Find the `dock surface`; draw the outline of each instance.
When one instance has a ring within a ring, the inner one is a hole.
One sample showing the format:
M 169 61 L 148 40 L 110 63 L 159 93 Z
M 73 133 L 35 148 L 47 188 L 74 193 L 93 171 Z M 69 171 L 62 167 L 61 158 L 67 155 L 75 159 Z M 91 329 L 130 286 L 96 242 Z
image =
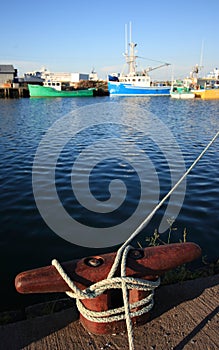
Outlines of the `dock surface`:
M 149 322 L 142 326 L 134 328 L 134 338 L 135 350 L 179 350 L 183 349 L 188 350 L 192 349 L 215 350 L 219 348 L 219 275 L 203 278 L 160 287 L 155 292 L 155 306 L 151 312 L 151 316 Z M 78 320 L 78 314 L 75 306 L 64 310 L 48 315 L 25 320 L 0 327 L 0 349 L 9 350 L 109 350 L 128 349 L 128 342 L 126 333 L 118 335 L 96 336 L 88 333 L 81 325 Z

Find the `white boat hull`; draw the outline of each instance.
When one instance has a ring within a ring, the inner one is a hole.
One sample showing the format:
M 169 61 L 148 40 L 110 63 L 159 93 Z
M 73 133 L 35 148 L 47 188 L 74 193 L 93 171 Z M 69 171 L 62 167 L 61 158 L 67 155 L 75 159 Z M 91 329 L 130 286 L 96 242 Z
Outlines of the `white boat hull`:
M 193 99 L 195 98 L 195 94 L 193 93 L 172 93 L 169 95 L 173 98 L 178 99 Z

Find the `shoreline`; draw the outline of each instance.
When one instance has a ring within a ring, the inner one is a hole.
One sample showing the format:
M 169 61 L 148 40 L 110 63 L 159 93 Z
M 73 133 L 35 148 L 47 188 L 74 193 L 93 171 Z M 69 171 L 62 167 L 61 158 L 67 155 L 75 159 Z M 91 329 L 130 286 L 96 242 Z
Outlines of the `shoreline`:
M 26 98 L 30 98 L 30 95 L 29 90 L 27 84 L 26 84 L 22 86 L 21 85 L 17 86 L 15 86 L 19 84 L 5 84 L 9 86 L 0 86 L 0 99 L 9 99 Z M 75 89 L 78 90 L 86 90 L 90 88 L 94 88 L 94 97 L 109 96 L 109 92 L 107 86 L 107 82 L 99 81 L 94 81 L 96 82 L 90 81 L 81 81 L 75 85 Z

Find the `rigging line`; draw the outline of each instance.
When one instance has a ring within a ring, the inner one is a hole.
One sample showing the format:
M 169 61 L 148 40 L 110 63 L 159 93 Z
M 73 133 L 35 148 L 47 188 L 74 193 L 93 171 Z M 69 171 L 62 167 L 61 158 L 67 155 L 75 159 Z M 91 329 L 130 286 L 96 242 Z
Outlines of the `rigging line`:
M 219 135 L 219 130 L 205 148 L 188 169 L 178 181 L 167 194 L 153 210 L 147 217 L 139 226 L 128 239 L 125 243 L 127 244 L 143 229 L 148 221 L 152 218 L 155 213 L 169 197 L 173 192 L 181 183 L 191 171 L 213 143 Z
M 168 65 L 172 65 L 169 63 L 161 61 L 148 58 L 140 56 L 136 56 L 137 58 L 141 58 L 142 59 L 151 61 L 164 64 Z
M 200 154 L 199 155 L 188 169 L 171 189 L 151 212 L 136 229 L 131 235 L 123 244 L 119 249 L 117 253 L 117 255 L 110 272 L 109 273 L 108 277 L 112 277 L 118 266 L 120 259 L 120 257 L 123 251 L 126 247 L 140 232 L 147 224 L 152 218 L 156 212 L 170 196 L 174 191 L 181 183 L 191 171 L 206 152 L 216 139 L 219 135 L 219 130 L 215 135 Z

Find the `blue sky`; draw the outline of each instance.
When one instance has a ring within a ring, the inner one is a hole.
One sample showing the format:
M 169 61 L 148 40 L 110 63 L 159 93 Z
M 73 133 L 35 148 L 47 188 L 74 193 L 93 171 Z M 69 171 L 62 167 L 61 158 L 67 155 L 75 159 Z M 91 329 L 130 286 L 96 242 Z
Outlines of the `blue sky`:
M 124 59 L 122 55 L 125 50 L 125 24 L 132 21 L 132 38 L 137 44 L 137 55 L 154 60 L 172 63 L 172 68 L 164 68 L 153 71 L 152 78 L 170 79 L 173 68 L 174 76 L 181 77 L 187 76 L 195 64 L 200 63 L 201 49 L 203 44 L 203 75 L 219 65 L 219 41 L 218 28 L 219 0 L 197 1 L 178 1 L 116 0 L 107 1 L 89 0 L 64 0 L 60 1 L 42 0 L 34 1 L 26 0 L 2 2 L 1 7 L 1 28 L 0 63 L 11 64 L 18 69 L 20 77 L 25 72 L 39 69 L 44 65 L 49 71 L 64 72 L 82 72 L 89 73 L 94 67 L 100 77 L 105 79 L 108 73 L 121 71 L 124 65 Z M 158 65 L 156 62 L 145 59 L 138 61 L 138 69 Z

